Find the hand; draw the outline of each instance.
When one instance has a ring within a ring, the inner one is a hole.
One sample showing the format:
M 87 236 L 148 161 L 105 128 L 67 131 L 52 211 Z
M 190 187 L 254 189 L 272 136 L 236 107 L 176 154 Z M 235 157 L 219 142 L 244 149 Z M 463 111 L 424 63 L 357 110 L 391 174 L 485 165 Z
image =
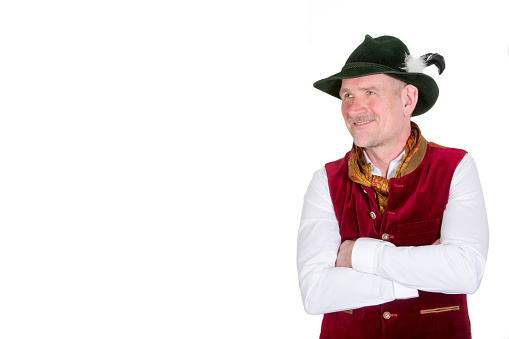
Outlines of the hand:
M 341 244 L 337 255 L 337 259 L 335 263 L 335 267 L 345 267 L 352 268 L 352 264 L 351 260 L 353 248 L 355 243 L 355 240 L 346 240 Z
M 433 245 L 440 245 L 441 244 L 440 239 L 438 239 L 433 243 L 431 244 Z

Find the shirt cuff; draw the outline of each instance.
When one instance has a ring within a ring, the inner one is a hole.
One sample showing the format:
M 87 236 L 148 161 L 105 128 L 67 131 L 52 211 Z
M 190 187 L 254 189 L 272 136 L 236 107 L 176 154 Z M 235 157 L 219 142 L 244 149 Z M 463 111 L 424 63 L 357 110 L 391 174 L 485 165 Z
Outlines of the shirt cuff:
M 352 268 L 360 272 L 376 274 L 376 261 L 380 256 L 381 249 L 385 246 L 391 246 L 395 247 L 395 245 L 391 243 L 382 240 L 371 238 L 358 238 L 355 242 L 352 252 Z
M 395 299 L 407 299 L 412 298 L 419 297 L 418 290 L 412 288 L 406 287 L 395 282 L 393 282 Z

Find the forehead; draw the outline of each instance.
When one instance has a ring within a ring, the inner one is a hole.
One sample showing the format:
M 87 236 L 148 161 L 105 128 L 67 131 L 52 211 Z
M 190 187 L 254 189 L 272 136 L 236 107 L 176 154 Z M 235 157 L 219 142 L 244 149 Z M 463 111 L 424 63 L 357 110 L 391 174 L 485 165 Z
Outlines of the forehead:
M 342 82 L 341 90 L 349 89 L 352 90 L 358 88 L 367 88 L 378 87 L 385 88 L 389 86 L 393 86 L 395 79 L 385 74 L 374 74 L 376 75 L 371 75 L 355 78 L 343 79 Z

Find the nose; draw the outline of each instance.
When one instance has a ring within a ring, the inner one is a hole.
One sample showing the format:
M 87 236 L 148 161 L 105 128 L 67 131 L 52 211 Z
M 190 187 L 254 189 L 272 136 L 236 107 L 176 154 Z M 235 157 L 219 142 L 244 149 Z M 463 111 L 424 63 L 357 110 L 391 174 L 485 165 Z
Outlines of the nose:
M 358 97 L 354 97 L 344 100 L 343 99 L 342 108 L 343 114 L 347 116 L 354 117 L 364 114 L 366 114 L 368 111 L 367 105 L 366 105 L 365 101 Z

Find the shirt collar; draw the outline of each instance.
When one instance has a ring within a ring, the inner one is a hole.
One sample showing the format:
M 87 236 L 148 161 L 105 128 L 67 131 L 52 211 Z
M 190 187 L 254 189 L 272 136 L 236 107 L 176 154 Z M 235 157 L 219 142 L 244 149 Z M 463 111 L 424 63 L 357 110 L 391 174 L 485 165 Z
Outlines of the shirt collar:
M 389 167 L 387 175 L 387 179 L 389 179 L 393 178 L 396 174 L 398 168 L 405 154 L 405 153 L 404 149 L 403 152 L 395 159 L 389 164 Z M 372 175 L 382 176 L 381 170 L 376 167 L 369 158 L 364 149 L 363 151 L 366 163 L 371 165 L 371 171 Z

